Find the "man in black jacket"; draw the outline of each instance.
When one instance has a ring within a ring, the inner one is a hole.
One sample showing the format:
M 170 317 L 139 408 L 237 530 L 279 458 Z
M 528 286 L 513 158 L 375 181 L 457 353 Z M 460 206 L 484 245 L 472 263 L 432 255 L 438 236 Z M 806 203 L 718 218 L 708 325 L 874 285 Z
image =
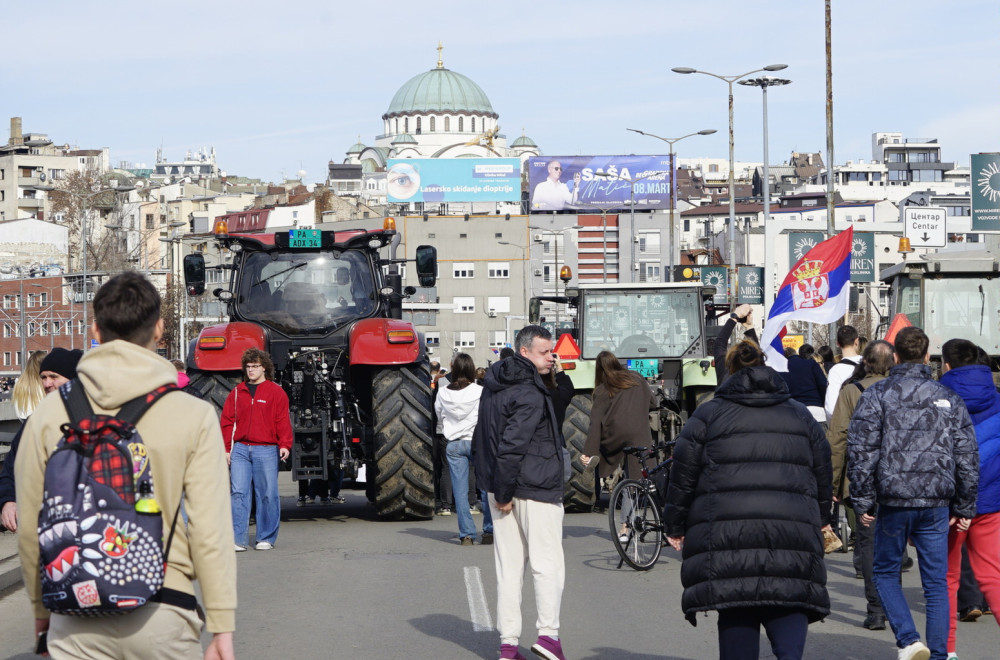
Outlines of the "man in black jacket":
M 534 654 L 548 660 L 565 660 L 558 635 L 560 606 L 565 576 L 562 541 L 563 446 L 557 424 L 551 391 L 541 379 L 553 369 L 551 333 L 539 326 L 528 325 L 519 332 L 515 340 L 516 355 L 492 364 L 486 375 L 473 447 L 477 483 L 487 492 L 494 523 L 494 547 L 498 589 L 497 627 L 501 637 L 501 659 L 525 658 L 518 650 L 521 627 L 520 599 L 526 559 L 531 562 L 538 620 L 538 640 L 531 649 Z
M 954 392 L 932 379 L 929 367 L 928 338 L 920 328 L 909 327 L 899 331 L 895 341 L 895 363 L 888 378 L 870 386 L 860 398 L 848 429 L 848 473 L 853 507 L 862 525 L 875 524 L 873 577 L 882 605 L 896 637 L 900 660 L 926 660 L 930 657 L 945 659 L 949 620 L 949 607 L 946 583 L 949 525 L 975 516 L 979 470 L 978 448 L 972 422 L 963 400 Z M 899 581 L 899 571 L 908 538 L 917 550 L 926 605 L 926 645 L 921 642 Z M 877 500 L 878 517 L 873 516 Z

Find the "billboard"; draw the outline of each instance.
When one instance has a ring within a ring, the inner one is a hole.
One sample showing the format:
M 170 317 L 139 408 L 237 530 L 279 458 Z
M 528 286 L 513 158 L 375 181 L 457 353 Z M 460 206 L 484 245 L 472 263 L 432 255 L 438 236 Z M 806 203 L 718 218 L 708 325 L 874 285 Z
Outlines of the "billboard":
M 640 210 L 669 209 L 672 184 L 670 156 L 567 156 L 531 157 L 528 161 L 529 207 L 532 211 L 583 211 L 597 209 L 627 209 L 634 196 L 635 208 Z
M 738 286 L 737 303 L 744 304 L 760 305 L 764 303 L 764 279 L 765 275 L 763 267 L 742 266 L 738 268 Z
M 971 194 L 971 205 L 972 231 L 995 231 L 1000 230 L 1000 153 L 971 154 L 972 189 Z
M 516 202 L 521 199 L 521 164 L 518 158 L 455 158 L 451 159 L 389 159 L 387 171 L 387 200 L 391 202 Z

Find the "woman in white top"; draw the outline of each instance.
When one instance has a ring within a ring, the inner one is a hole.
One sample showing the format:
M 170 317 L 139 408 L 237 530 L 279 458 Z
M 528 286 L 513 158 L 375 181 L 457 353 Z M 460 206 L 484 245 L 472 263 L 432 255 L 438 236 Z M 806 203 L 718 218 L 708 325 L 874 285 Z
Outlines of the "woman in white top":
M 437 432 L 447 439 L 446 455 L 449 467 L 460 536 L 460 544 L 473 546 L 476 533 L 476 529 L 468 503 L 469 470 L 472 462 L 471 441 L 478 419 L 479 403 L 483 388 L 475 382 L 475 366 L 471 356 L 460 352 L 453 359 L 449 376 L 450 382 L 447 387 L 439 389 L 435 403 L 435 410 L 437 418 Z M 489 509 L 484 507 L 482 544 L 493 544 L 493 527 Z

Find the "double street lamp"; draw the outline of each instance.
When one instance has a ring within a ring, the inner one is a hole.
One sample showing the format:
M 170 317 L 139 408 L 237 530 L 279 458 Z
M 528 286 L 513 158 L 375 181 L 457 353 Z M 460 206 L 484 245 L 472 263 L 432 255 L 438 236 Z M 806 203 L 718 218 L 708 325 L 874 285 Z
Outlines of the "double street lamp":
M 767 88 L 773 86 L 782 86 L 790 84 L 790 80 L 778 78 L 771 76 L 764 76 L 756 78 L 740 80 L 739 85 L 761 87 L 763 95 L 763 166 L 764 194 L 763 198 L 764 204 L 764 225 L 768 225 L 770 221 L 770 189 L 768 141 Z M 767 278 L 768 264 L 768 252 L 770 247 L 765 240 L 764 245 L 764 273 Z M 769 305 L 771 301 L 764 301 Z
M 698 73 L 710 76 L 726 82 L 728 86 L 729 134 L 729 176 L 728 180 L 729 196 L 729 224 L 728 233 L 729 275 L 728 300 L 731 309 L 735 307 L 736 289 L 735 220 L 734 135 L 733 107 L 734 109 L 733 83 L 755 73 L 779 71 L 787 68 L 787 64 L 772 64 L 738 75 L 721 75 L 688 67 L 675 67 L 671 71 L 681 74 L 691 74 Z
M 582 229 L 582 225 L 575 225 L 558 229 L 551 229 L 534 226 L 529 225 L 529 229 L 555 236 L 554 245 L 554 275 L 558 278 L 555 282 L 556 296 L 559 296 L 559 280 L 563 281 L 564 285 L 568 283 L 572 276 L 571 271 L 568 266 L 559 267 L 558 250 L 559 241 L 558 237 L 565 231 Z M 560 308 L 560 304 L 556 303 L 556 315 L 557 323 L 561 322 Z
M 646 136 L 655 138 L 668 143 L 671 174 L 670 213 L 670 223 L 668 235 L 669 244 L 668 273 L 668 281 L 672 282 L 675 265 L 675 213 L 677 198 L 677 168 L 674 157 L 673 144 L 686 138 L 698 135 L 710 135 L 716 133 L 716 129 L 706 129 L 676 138 L 666 138 L 632 128 L 626 130 Z

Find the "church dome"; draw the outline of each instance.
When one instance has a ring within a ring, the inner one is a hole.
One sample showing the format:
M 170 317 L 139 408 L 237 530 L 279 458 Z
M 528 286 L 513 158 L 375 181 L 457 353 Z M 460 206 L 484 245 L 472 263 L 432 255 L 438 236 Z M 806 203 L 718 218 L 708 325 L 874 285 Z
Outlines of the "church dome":
M 537 144 L 529 137 L 523 134 L 511 143 L 512 148 L 522 147 L 527 148 L 537 148 Z
M 486 115 L 494 118 L 498 117 L 484 91 L 470 78 L 445 68 L 439 61 L 439 66 L 412 78 L 399 89 L 392 99 L 383 119 L 404 115 L 431 113 L 461 113 Z

